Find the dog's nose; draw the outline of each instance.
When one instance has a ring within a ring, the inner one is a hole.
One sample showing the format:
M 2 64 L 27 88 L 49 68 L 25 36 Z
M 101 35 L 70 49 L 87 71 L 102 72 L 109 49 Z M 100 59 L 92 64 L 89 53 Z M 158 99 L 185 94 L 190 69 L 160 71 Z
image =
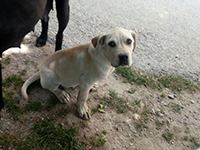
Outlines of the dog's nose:
M 118 56 L 120 60 L 127 60 L 128 58 L 129 57 L 125 54 L 119 54 L 119 56 Z
M 119 63 L 121 64 L 118 64 L 123 66 L 124 65 L 128 65 L 128 55 L 124 54 L 120 54 L 118 55 L 120 62 Z

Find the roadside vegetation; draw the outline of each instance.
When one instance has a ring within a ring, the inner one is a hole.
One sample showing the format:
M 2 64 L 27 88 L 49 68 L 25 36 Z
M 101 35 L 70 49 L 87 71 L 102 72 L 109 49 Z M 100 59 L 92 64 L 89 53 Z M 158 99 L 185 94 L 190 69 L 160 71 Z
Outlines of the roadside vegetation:
M 24 81 L 23 82 L 22 76 L 26 74 L 26 70 L 24 70 L 18 75 L 12 75 L 6 78 L 3 82 L 3 92 L 6 105 L 6 110 L 14 120 L 19 121 L 23 125 L 31 124 L 26 133 L 15 133 L 11 131 L 5 131 L 0 136 L 0 149 L 11 149 L 28 150 L 33 149 L 72 150 L 81 150 L 88 144 L 94 147 L 103 147 L 107 141 L 105 138 L 107 131 L 106 130 L 95 132 L 88 142 L 82 142 L 78 137 L 79 129 L 88 127 L 87 121 L 82 121 L 76 125 L 70 126 L 55 123 L 61 118 L 64 118 L 69 113 L 69 109 L 61 109 L 54 114 L 53 117 L 46 117 L 30 121 L 27 116 L 28 116 L 30 112 L 51 112 L 59 102 L 53 96 L 45 106 L 40 101 L 30 101 L 25 105 L 21 105 L 20 102 L 21 95 L 20 89 Z M 150 129 L 149 124 L 152 114 L 156 118 L 154 122 L 157 129 L 162 131 L 162 138 L 169 142 L 173 141 L 176 136 L 174 132 L 165 131 L 164 128 L 170 126 L 170 122 L 159 116 L 157 111 L 154 115 L 148 104 L 143 104 L 140 99 L 134 99 L 133 102 L 128 101 L 125 97 L 121 96 L 111 89 L 107 95 L 94 94 L 94 99 L 98 101 L 98 106 L 92 109 L 93 114 L 98 113 L 103 113 L 108 109 L 112 109 L 120 114 L 130 112 L 133 114 L 132 118 L 134 121 L 134 127 L 139 132 Z M 179 92 L 186 90 L 194 92 L 200 89 L 198 85 L 184 78 L 173 75 L 163 75 L 159 76 L 154 74 L 147 74 L 141 71 L 135 70 L 129 67 L 120 67 L 115 70 L 119 74 L 124 78 L 124 82 L 127 82 L 131 84 L 143 85 L 149 88 L 155 89 L 160 91 L 160 98 L 167 98 L 166 94 L 162 92 L 162 89 L 167 88 Z M 186 136 L 181 140 L 190 142 L 193 148 L 194 147 L 200 146 L 200 142 L 198 138 L 189 134 L 189 128 L 188 126 Z M 169 104 L 169 107 L 173 113 L 181 114 L 181 106 L 174 102 Z M 7 65 L 10 61 L 9 57 L 4 60 Z M 161 109 L 159 113 L 165 114 Z M 29 63 L 28 59 L 25 64 Z

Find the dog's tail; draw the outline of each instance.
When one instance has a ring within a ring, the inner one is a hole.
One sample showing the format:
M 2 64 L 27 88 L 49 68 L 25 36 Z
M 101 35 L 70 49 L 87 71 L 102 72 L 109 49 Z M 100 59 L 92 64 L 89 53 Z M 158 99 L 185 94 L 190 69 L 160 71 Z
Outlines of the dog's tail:
M 28 100 L 27 90 L 28 86 L 40 78 L 40 72 L 38 72 L 36 73 L 26 81 L 23 85 L 21 89 L 21 93 L 24 99 L 27 100 Z

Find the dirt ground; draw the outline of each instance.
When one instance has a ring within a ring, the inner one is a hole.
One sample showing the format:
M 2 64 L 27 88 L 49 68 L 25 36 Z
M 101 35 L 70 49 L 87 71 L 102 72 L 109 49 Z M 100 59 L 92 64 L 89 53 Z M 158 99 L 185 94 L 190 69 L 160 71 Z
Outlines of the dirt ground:
M 123 83 L 124 79 L 120 75 L 113 73 L 108 78 L 98 82 L 94 90 L 89 94 L 88 106 L 92 109 L 97 108 L 100 103 L 100 100 L 96 99 L 96 94 L 100 97 L 109 96 L 109 91 L 115 91 L 119 96 L 128 101 L 127 106 L 137 100 L 141 100 L 137 115 L 134 110 L 130 110 L 124 113 L 117 113 L 116 109 L 109 107 L 104 108 L 105 113 L 95 112 L 90 120 L 86 121 L 85 125 L 79 128 L 79 134 L 78 136 L 79 140 L 89 144 L 85 146 L 86 150 L 92 149 L 117 150 L 190 150 L 196 147 L 190 140 L 186 140 L 185 137 L 196 137 L 199 143 L 200 135 L 200 91 L 195 92 L 185 91 L 180 93 L 172 91 L 166 88 L 161 91 L 142 86 L 132 85 L 128 83 Z M 27 70 L 26 74 L 21 77 L 25 80 L 38 70 L 40 63 L 50 54 L 54 52 L 54 46 L 50 44 L 40 48 L 34 47 L 35 37 L 27 36 L 22 45 L 22 49 L 11 49 L 5 52 L 3 56 L 5 59 L 8 55 L 10 58 L 10 63 L 3 68 L 3 79 L 13 74 L 19 74 L 23 69 Z M 77 115 L 74 104 L 76 100 L 78 89 L 67 89 L 71 97 L 71 102 L 68 104 L 57 104 L 55 108 L 49 112 L 45 111 L 37 112 L 31 112 L 26 116 L 30 120 L 26 123 L 22 123 L 13 119 L 5 108 L 1 113 L 1 121 L 0 123 L 1 133 L 8 132 L 18 132 L 24 136 L 26 135 L 34 121 L 35 120 L 51 116 L 55 116 L 55 112 L 62 108 L 69 107 L 70 111 L 66 116 L 57 118 L 57 124 L 68 125 L 78 124 L 83 121 Z M 40 101 L 45 105 L 47 99 L 53 95 L 49 92 L 39 87 L 34 89 L 29 93 L 30 100 L 36 100 Z M 96 147 L 91 144 L 91 136 L 95 135 L 96 132 L 101 132 L 106 131 L 104 138 L 107 141 L 104 146 Z M 149 120 L 146 127 L 136 128 L 136 123 L 143 123 L 141 112 L 146 106 L 149 110 L 148 114 Z M 165 133 L 173 133 L 173 139 L 168 142 L 161 136 Z M 174 103 L 179 104 L 181 110 L 177 113 L 173 112 L 171 105 Z M 155 122 L 158 120 L 165 123 L 164 125 L 160 126 Z M 173 99 L 169 99 L 168 95 L 176 95 Z M 20 95 L 20 100 L 22 104 L 24 103 Z M 164 97 L 160 96 L 162 95 L 167 95 Z M 1 150 L 4 146 L 0 146 Z

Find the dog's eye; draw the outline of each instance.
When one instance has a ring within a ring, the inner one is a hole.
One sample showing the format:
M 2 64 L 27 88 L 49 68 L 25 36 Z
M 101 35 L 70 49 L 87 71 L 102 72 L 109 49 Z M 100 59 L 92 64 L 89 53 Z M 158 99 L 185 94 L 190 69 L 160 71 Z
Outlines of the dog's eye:
M 131 39 L 127 39 L 126 43 L 129 45 L 133 42 L 132 41 Z
M 111 47 L 115 47 L 116 46 L 115 42 L 111 41 L 108 45 Z

